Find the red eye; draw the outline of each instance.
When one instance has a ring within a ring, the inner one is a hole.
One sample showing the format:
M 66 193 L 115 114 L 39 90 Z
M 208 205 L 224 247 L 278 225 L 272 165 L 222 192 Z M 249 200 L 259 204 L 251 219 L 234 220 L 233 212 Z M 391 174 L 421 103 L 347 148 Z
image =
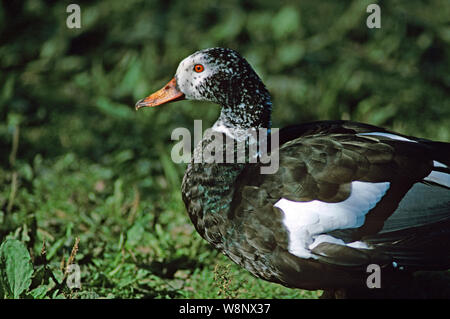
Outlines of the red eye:
M 204 70 L 204 66 L 200 64 L 196 64 L 194 67 L 194 71 L 198 73 L 203 72 Z

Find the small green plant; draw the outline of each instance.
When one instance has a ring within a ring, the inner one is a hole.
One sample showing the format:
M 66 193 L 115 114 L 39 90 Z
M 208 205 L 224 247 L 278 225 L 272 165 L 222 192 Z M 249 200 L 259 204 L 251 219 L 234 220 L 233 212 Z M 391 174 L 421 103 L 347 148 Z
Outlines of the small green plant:
M 25 244 L 21 241 L 15 238 L 8 238 L 0 245 L 0 298 L 15 299 L 23 298 L 32 299 L 57 298 L 72 298 L 75 291 L 72 286 L 69 289 L 68 281 L 70 274 L 69 270 L 70 266 L 74 264 L 74 260 L 78 250 L 79 238 L 76 238 L 72 251 L 66 262 L 63 257 L 59 267 L 49 267 L 46 257 L 47 255 L 45 241 L 42 247 L 41 254 L 38 258 L 43 261 L 44 265 L 33 265 L 31 256 Z
M 18 299 L 30 286 L 33 273 L 33 266 L 31 262 L 31 257 L 25 245 L 21 242 L 15 239 L 7 239 L 0 247 L 0 297 L 13 298 Z

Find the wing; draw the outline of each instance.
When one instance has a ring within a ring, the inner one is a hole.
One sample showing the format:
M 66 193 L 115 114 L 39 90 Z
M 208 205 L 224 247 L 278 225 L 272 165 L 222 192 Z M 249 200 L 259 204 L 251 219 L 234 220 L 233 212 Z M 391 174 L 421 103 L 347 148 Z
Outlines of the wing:
M 358 267 L 372 263 L 376 263 L 398 267 L 434 268 L 439 267 L 446 268 L 450 267 L 450 170 L 450 144 L 431 141 L 405 136 L 372 126 L 350 122 L 339 121 L 335 122 L 319 122 L 290 127 L 280 132 L 281 147 L 277 151 L 280 169 L 274 174 L 262 175 L 258 165 L 249 166 L 240 176 L 232 205 L 232 213 L 249 235 L 248 240 L 261 249 L 275 249 L 268 242 L 276 242 L 278 246 L 295 256 L 337 266 Z M 275 224 L 279 228 L 274 231 Z

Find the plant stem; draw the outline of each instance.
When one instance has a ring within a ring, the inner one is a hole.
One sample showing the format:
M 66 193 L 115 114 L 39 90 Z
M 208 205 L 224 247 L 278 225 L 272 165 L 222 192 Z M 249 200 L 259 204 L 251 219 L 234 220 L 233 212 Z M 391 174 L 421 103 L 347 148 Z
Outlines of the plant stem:
M 11 190 L 10 195 L 8 201 L 7 209 L 7 213 L 10 213 L 12 209 L 17 191 L 17 173 L 15 170 L 15 164 L 19 143 L 19 134 L 20 132 L 19 125 L 15 125 L 14 130 L 12 144 L 12 149 L 9 158 L 10 164 L 12 169 Z

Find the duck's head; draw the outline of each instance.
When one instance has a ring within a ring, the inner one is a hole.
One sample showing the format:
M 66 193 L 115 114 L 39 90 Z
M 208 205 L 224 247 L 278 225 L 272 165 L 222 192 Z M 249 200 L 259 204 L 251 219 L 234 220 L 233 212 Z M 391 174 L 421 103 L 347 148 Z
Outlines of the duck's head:
M 237 126 L 242 128 L 257 127 L 270 127 L 271 102 L 270 95 L 260 79 L 249 63 L 234 50 L 222 48 L 211 48 L 196 52 L 183 60 L 179 65 L 173 79 L 161 89 L 136 103 L 136 108 L 156 106 L 184 99 L 204 101 L 208 101 L 222 105 L 222 111 L 219 120 L 221 124 L 230 127 Z

